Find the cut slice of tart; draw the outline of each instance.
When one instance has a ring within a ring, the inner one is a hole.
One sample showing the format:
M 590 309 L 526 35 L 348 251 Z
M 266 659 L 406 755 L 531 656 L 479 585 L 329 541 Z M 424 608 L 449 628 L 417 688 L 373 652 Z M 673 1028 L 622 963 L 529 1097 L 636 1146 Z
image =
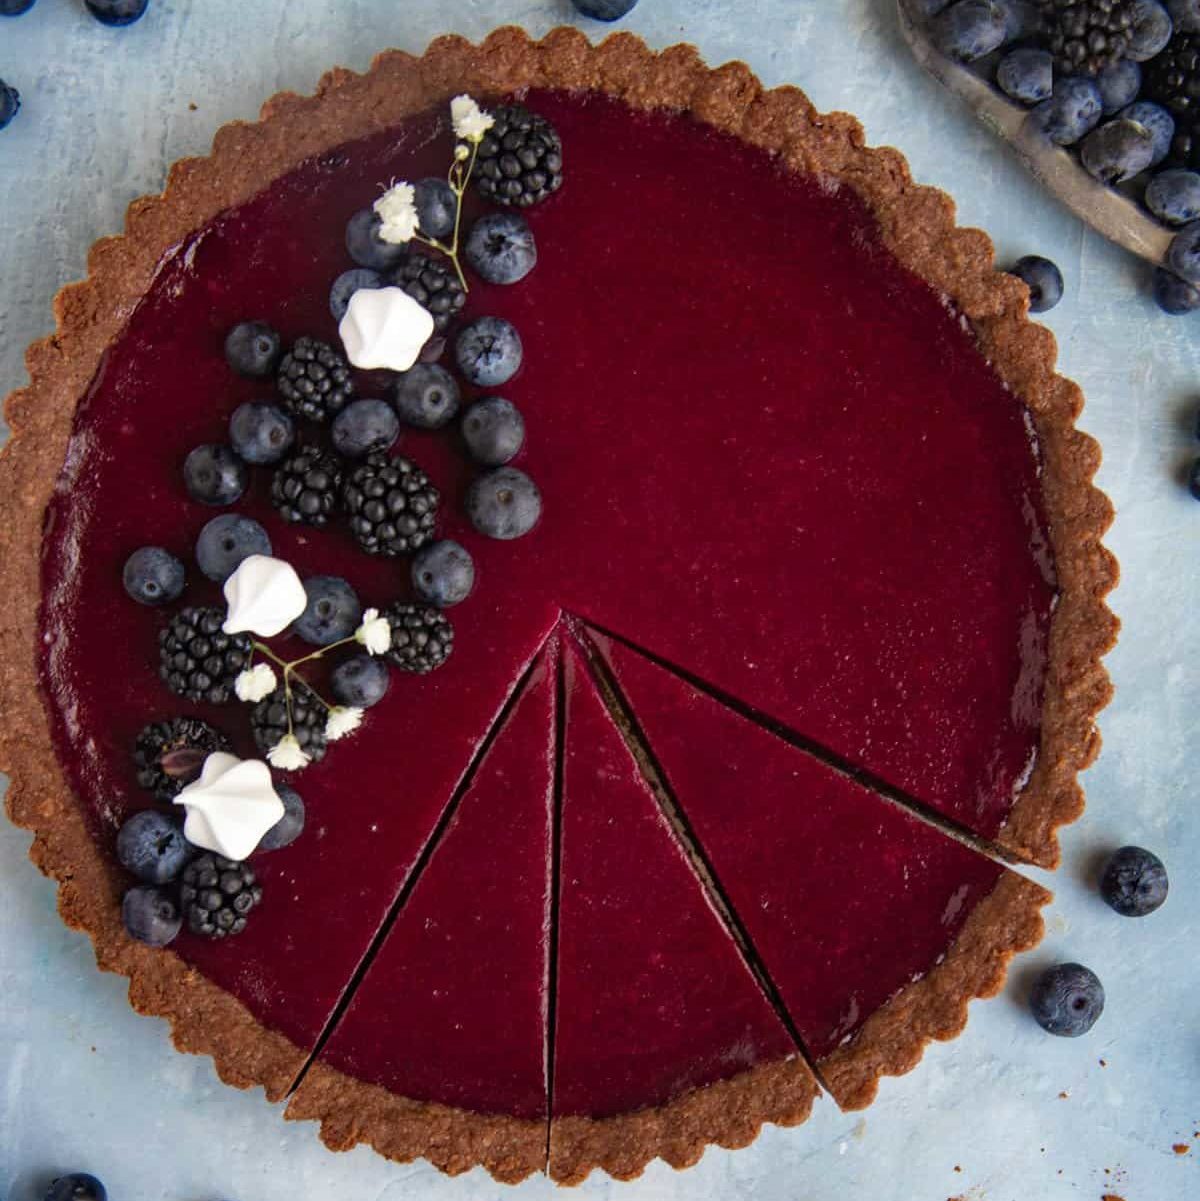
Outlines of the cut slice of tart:
M 843 1108 L 862 1108 L 874 1098 L 880 1076 L 911 1070 L 929 1038 L 954 1038 L 965 1024 L 968 1000 L 998 991 L 1010 956 L 1039 942 L 1043 928 L 1038 910 L 1052 898 L 1044 889 L 946 835 L 727 706 L 628 646 L 592 632 L 589 638 L 609 670 L 607 682 L 638 736 L 651 771 L 660 770 L 664 784 L 776 988 L 823 1081 Z
M 515 1181 L 545 1166 L 546 1145 L 552 822 L 554 802 L 556 661 L 552 647 L 536 663 L 408 895 L 402 897 L 363 982 L 289 1104 L 290 1118 L 324 1117 L 322 1135 L 330 1146 L 351 1146 L 364 1139 L 388 1157 L 405 1161 L 423 1155 L 448 1172 L 483 1163 L 498 1180 Z
M 805 1120 L 818 1089 L 797 1049 L 721 919 L 573 646 L 565 653 L 565 714 L 549 1173 L 563 1183 L 576 1183 L 595 1165 L 620 1178 L 638 1174 L 650 1154 L 658 1154 L 678 1168 L 694 1163 L 709 1140 L 735 1147 L 753 1139 L 762 1120 L 791 1124 Z

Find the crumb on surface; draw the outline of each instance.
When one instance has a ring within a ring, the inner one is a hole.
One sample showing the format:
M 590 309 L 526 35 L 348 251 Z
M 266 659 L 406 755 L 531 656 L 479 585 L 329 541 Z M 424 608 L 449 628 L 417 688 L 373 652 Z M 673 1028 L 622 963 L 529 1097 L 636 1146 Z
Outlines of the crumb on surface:
M 1176 1155 L 1184 1155 L 1189 1153 L 1190 1149 L 1190 1145 L 1186 1143 L 1174 1143 L 1172 1149 Z
M 1061 1091 L 1058 1095 L 1058 1099 L 1069 1099 L 1070 1094 L 1066 1091 Z
M 188 110 L 192 112 L 198 111 L 198 105 L 194 102 L 188 102 Z

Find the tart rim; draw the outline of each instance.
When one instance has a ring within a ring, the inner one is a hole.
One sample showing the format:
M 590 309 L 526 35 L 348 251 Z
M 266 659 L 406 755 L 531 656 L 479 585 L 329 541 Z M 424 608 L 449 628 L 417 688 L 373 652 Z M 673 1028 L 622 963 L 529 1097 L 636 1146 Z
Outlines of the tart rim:
M 743 62 L 708 68 L 689 44 L 654 52 L 632 34 L 619 33 L 594 46 L 577 30 L 560 26 L 537 43 L 516 27 L 503 27 L 476 46 L 455 35 L 436 39 L 422 56 L 385 50 L 362 76 L 338 67 L 326 74 L 311 97 L 283 91 L 266 102 L 257 123 L 233 122 L 216 131 L 210 156 L 176 161 L 162 193 L 130 204 L 123 235 L 101 238 L 89 250 L 87 279 L 61 288 L 54 301 L 56 331 L 25 352 L 30 381 L 5 401 L 12 436 L 0 457 L 0 551 L 14 602 L 0 613 L 0 766 L 11 775 L 6 807 L 12 821 L 36 833 L 29 858 L 59 885 L 58 906 L 65 923 L 90 935 L 100 968 L 128 976 L 133 1008 L 168 1020 L 178 1050 L 211 1055 L 221 1079 L 240 1088 L 261 1084 L 272 1101 L 285 1097 L 309 1056 L 172 952 L 140 946 L 125 935 L 119 915 L 123 873 L 92 838 L 58 766 L 37 680 L 43 514 L 59 477 L 77 405 L 168 252 L 226 208 L 242 203 L 307 158 L 388 127 L 464 91 L 491 96 L 540 87 L 604 92 L 636 108 L 681 111 L 777 156 L 791 168 L 848 184 L 872 210 L 885 245 L 904 266 L 950 297 L 972 324 L 981 351 L 1032 414 L 1044 454 L 1043 491 L 1061 595 L 1051 625 L 1040 748 L 1036 763 L 992 850 L 1006 858 L 1052 868 L 1060 861 L 1056 828 L 1079 817 L 1084 798 L 1076 777 L 1100 751 L 1095 719 L 1113 693 L 1101 659 L 1114 643 L 1119 623 L 1103 601 L 1118 579 L 1117 562 L 1100 542 L 1113 517 L 1111 502 L 1091 483 L 1101 457 L 1097 442 L 1073 426 L 1083 404 L 1079 386 L 1055 374 L 1056 343 L 1050 331 L 1027 320 L 1028 290 L 1017 278 L 994 270 L 992 244 L 982 231 L 955 227 L 953 201 L 938 189 L 913 184 L 904 158 L 892 148 L 866 148 L 860 123 L 846 113 L 818 114 L 800 89 L 787 85 L 767 91 Z M 412 1114 L 414 1151 L 451 1173 L 479 1163 L 505 1182 L 544 1168 L 563 1183 L 579 1181 L 596 1165 L 627 1179 L 658 1155 L 679 1167 L 696 1161 L 709 1141 L 736 1147 L 751 1141 L 764 1120 L 793 1125 L 806 1117 L 817 1090 L 801 1059 L 788 1059 L 684 1095 L 662 1106 L 605 1120 L 569 1119 L 537 1123 L 534 1140 L 522 1120 L 406 1101 L 314 1062 L 287 1116 L 320 1118 L 327 1144 L 344 1147 L 348 1089 L 367 1114 L 354 1136 L 393 1151 L 395 1105 Z M 982 902 L 942 963 L 871 1016 L 850 1045 L 826 1058 L 823 1069 L 847 1085 L 850 1108 L 869 1104 L 880 1076 L 910 1071 L 930 1037 L 950 1038 L 962 1028 L 968 999 L 998 990 L 1008 958 L 1041 938 L 1040 908 L 1050 894 L 1020 877 L 1011 877 Z

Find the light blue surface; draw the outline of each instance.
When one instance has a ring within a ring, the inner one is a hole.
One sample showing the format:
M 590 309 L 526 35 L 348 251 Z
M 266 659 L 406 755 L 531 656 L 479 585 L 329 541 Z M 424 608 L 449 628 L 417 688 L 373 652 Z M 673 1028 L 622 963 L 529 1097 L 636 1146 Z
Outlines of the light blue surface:
M 1086 230 L 1025 177 L 1005 150 L 916 70 L 898 40 L 890 0 L 645 0 L 624 24 L 658 47 L 690 39 L 711 63 L 742 57 L 768 84 L 799 83 L 821 108 L 849 108 L 862 118 L 871 141 L 901 147 L 918 177 L 956 195 L 962 222 L 990 230 L 1002 261 L 1033 251 L 1054 256 L 1067 278 L 1067 299 L 1045 319 L 1060 339 L 1062 366 L 1088 393 L 1084 425 L 1104 444 L 1102 482 L 1120 513 L 1109 539 L 1125 577 L 1112 602 L 1126 625 L 1110 664 L 1119 695 L 1102 720 L 1106 750 L 1087 778 L 1089 813 L 1067 833 L 1045 944 L 1020 962 L 1004 997 L 975 1005 L 964 1037 L 930 1049 L 917 1072 L 883 1084 L 878 1102 L 863 1114 L 842 1114 L 825 1099 L 804 1128 L 767 1131 L 748 1151 L 710 1151 L 698 1167 L 680 1175 L 658 1163 L 632 1186 L 595 1176 L 580 1192 L 629 1201 L 755 1197 L 756 1201 L 1090 1201 L 1110 1192 L 1133 1201 L 1183 1201 L 1200 1193 L 1200 922 L 1200 831 L 1191 751 L 1200 733 L 1197 600 L 1200 509 L 1179 483 L 1196 446 L 1190 433 L 1199 399 L 1200 319 L 1167 319 L 1146 299 L 1144 268 Z M 90 243 L 119 229 L 127 202 L 159 187 L 172 160 L 205 151 L 222 122 L 254 116 L 262 99 L 283 87 L 307 92 L 333 63 L 361 69 L 387 45 L 419 52 L 433 35 L 454 30 L 475 38 L 508 21 L 540 33 L 574 16 L 564 0 L 152 0 L 152 15 L 128 31 L 109 31 L 85 16 L 78 0 L 41 0 L 28 17 L 0 21 L 0 75 L 21 89 L 25 108 L 0 139 L 0 395 L 23 383 L 22 347 L 51 330 L 50 301 L 58 286 L 81 275 Z M 0 823 L 0 1198 L 31 1201 L 48 1171 L 84 1166 L 107 1181 L 113 1201 L 294 1201 L 301 1199 L 480 1201 L 506 1193 L 479 1171 L 450 1182 L 424 1164 L 394 1166 L 363 1148 L 339 1157 L 323 1150 L 312 1124 L 287 1125 L 261 1095 L 223 1087 L 208 1061 L 174 1053 L 163 1023 L 132 1014 L 122 980 L 96 972 L 89 942 L 58 922 L 52 886 L 27 863 L 28 834 Z M 1108 988 L 1108 1010 L 1089 1038 L 1058 1041 L 1042 1034 L 1021 1007 L 1022 984 L 1036 967 L 1062 957 L 1082 960 L 1097 970 Z M 1118 919 L 1097 899 L 1090 878 L 1103 851 L 1128 840 L 1160 850 L 1172 874 L 1173 894 L 1163 911 L 1141 922 Z M 549 1197 L 555 1190 L 542 1178 L 520 1188 L 521 1197 Z M 1173 1143 L 1195 1144 L 1187 1157 L 1172 1153 Z

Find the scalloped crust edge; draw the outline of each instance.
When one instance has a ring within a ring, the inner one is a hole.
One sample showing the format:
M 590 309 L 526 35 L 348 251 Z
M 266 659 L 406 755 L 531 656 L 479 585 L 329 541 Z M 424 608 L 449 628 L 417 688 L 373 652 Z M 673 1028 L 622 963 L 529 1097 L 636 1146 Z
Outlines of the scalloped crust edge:
M 1076 778 L 1100 749 L 1094 718 L 1112 694 L 1101 659 L 1115 641 L 1118 623 L 1103 601 L 1119 577 L 1116 562 L 1100 542 L 1112 519 L 1111 504 L 1091 483 L 1101 455 L 1096 441 L 1073 427 L 1083 402 L 1078 386 L 1054 373 L 1054 336 L 1027 320 L 1028 292 L 1019 280 L 995 271 L 991 243 L 981 231 L 955 228 L 953 203 L 943 192 L 913 184 L 903 157 L 891 148 L 868 149 L 859 123 L 848 114 L 818 114 L 800 90 L 786 85 L 767 92 L 742 62 L 706 68 L 693 46 L 677 45 L 656 54 L 625 32 L 593 47 L 578 31 L 561 27 L 536 44 L 519 29 L 505 26 L 476 47 L 459 37 L 438 38 L 420 58 L 396 50 L 380 54 L 365 76 L 335 68 L 309 98 L 283 92 L 265 103 L 259 123 L 232 123 L 217 131 L 210 157 L 177 161 L 160 196 L 137 199 L 129 208 L 124 236 L 100 239 L 89 252 L 87 280 L 64 287 L 55 298 L 56 333 L 26 351 L 30 385 L 11 394 L 4 406 L 13 435 L 0 458 L 0 490 L 7 520 L 0 527 L 0 560 L 10 585 L 10 603 L 0 614 L 0 700 L 7 718 L 0 736 L 0 764 L 12 777 L 6 805 L 13 822 L 36 832 L 29 857 L 58 884 L 63 920 L 91 935 L 100 967 L 127 975 L 134 1009 L 168 1019 L 178 1049 L 212 1056 L 222 1080 L 242 1088 L 261 1083 L 271 1099 L 282 1097 L 306 1059 L 303 1050 L 262 1026 L 244 1006 L 170 953 L 134 945 L 120 927 L 118 873 L 89 834 L 58 768 L 37 685 L 36 648 L 42 520 L 65 454 L 74 413 L 106 351 L 149 286 L 165 254 L 218 212 L 249 199 L 276 176 L 337 144 L 368 135 L 465 90 L 482 95 L 516 92 L 535 86 L 604 91 L 637 108 L 680 110 L 776 155 L 793 169 L 839 181 L 857 191 L 876 213 L 883 241 L 904 265 L 950 297 L 971 323 L 984 354 L 1032 413 L 1045 457 L 1044 491 L 1062 595 L 1052 624 L 1041 748 L 1031 777 L 997 840 L 1007 855 L 1050 868 L 1058 863 L 1057 827 L 1078 817 L 1084 800 Z M 644 1153 L 691 1162 L 704 1144 L 693 1139 L 685 1152 L 650 1114 L 671 1112 L 668 1106 L 610 1121 L 658 1141 Z M 875 1015 L 854 1042 L 859 1050 L 882 1037 L 890 1008 L 939 975 L 940 968 Z M 882 1053 L 867 1075 L 909 1070 L 920 1048 L 900 1056 Z M 451 1112 L 424 1106 L 429 1148 L 436 1148 Z M 604 1165 L 622 1176 L 635 1174 L 641 1151 L 623 1160 L 611 1149 Z M 502 1179 L 513 1173 L 485 1147 L 474 1153 Z M 962 986 L 994 990 L 992 976 L 975 976 Z M 586 1175 L 586 1150 L 563 1178 Z M 559 1126 L 560 1165 L 565 1165 L 568 1127 Z M 950 1037 L 960 1023 L 928 1030 L 933 1037 Z M 765 1120 L 798 1120 L 798 1107 Z M 571 1135 L 580 1149 L 595 1145 L 590 1136 Z M 745 1076 L 774 1080 L 767 1065 Z M 864 1082 L 857 1090 L 865 1105 L 874 1087 Z

